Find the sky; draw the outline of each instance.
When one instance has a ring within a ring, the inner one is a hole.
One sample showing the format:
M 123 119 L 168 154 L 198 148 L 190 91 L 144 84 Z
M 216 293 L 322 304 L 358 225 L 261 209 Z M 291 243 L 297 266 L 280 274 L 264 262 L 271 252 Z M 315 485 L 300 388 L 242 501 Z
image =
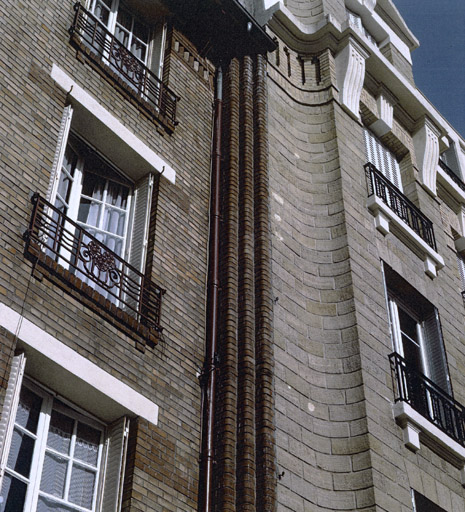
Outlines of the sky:
M 414 78 L 417 86 L 438 110 L 461 135 L 465 138 L 465 0 L 392 0 L 411 30 L 420 42 L 420 47 L 412 52 Z

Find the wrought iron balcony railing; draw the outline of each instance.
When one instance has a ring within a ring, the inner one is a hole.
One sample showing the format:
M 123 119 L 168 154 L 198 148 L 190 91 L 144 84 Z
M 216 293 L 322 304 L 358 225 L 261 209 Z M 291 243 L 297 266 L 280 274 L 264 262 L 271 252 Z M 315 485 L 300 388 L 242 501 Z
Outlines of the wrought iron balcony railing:
M 129 50 L 92 14 L 78 2 L 74 6 L 75 14 L 73 23 L 69 30 L 71 37 L 79 44 L 83 44 L 102 62 L 115 72 L 132 91 L 138 101 L 148 104 L 154 112 L 158 113 L 168 120 L 172 125 L 176 125 L 176 106 L 179 98 Z
M 439 160 L 439 165 L 454 182 L 461 190 L 465 191 L 465 184 L 454 172 L 445 162 L 440 159 Z
M 402 357 L 398 353 L 393 353 L 389 356 L 395 396 L 395 402 L 404 401 L 439 429 L 465 448 L 465 407 L 456 401 L 424 375 L 418 371 Z
M 376 168 L 373 164 L 368 163 L 364 166 L 365 170 L 369 197 L 374 194 L 379 198 L 402 220 L 423 240 L 435 251 L 437 251 L 437 247 L 434 233 L 433 224 L 401 191 L 380 172 Z
M 76 286 L 78 280 L 98 292 L 103 300 L 99 300 L 100 305 L 108 308 L 112 304 L 151 330 L 160 331 L 160 319 L 161 301 L 164 290 L 154 284 L 141 273 L 83 228 L 38 194 L 33 194 L 32 201 L 34 206 L 29 227 L 26 233 L 26 251 L 46 261 L 48 257 L 69 272 L 73 277 L 70 284 Z

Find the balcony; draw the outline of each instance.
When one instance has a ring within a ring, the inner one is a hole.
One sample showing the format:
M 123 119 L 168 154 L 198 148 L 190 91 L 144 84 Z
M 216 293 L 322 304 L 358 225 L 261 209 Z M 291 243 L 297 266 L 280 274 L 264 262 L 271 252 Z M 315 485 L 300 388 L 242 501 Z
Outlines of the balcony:
M 424 261 L 426 274 L 433 278 L 437 276 L 437 270 L 444 266 L 444 260 L 437 252 L 437 247 L 432 223 L 401 191 L 370 163 L 364 165 L 368 191 L 368 197 L 367 206 L 375 217 L 375 227 L 384 235 L 392 231 Z
M 439 159 L 439 166 L 458 187 L 465 193 L 465 184 L 450 167 L 448 167 L 446 163 Z
M 108 319 L 125 325 L 129 335 L 137 333 L 154 343 L 158 340 L 158 336 L 161 332 L 160 322 L 161 300 L 165 290 L 155 285 L 140 272 L 115 253 L 109 249 L 96 238 L 36 193 L 32 198 L 33 210 L 29 227 L 25 234 L 26 252 L 53 276 L 83 297 L 95 307 Z
M 404 441 L 407 447 L 415 451 L 420 450 L 420 440 L 447 457 L 463 470 L 465 462 L 465 407 L 456 401 L 397 353 L 392 353 L 389 357 L 395 398 L 394 415 L 404 432 Z
M 95 16 L 88 11 L 78 2 L 74 5 L 75 13 L 73 23 L 69 30 L 72 42 L 86 55 L 95 62 L 109 70 L 121 87 L 127 91 L 135 101 L 146 109 L 152 117 L 159 119 L 171 133 L 176 125 L 176 109 L 179 98 L 149 69 L 109 31 L 99 21 Z

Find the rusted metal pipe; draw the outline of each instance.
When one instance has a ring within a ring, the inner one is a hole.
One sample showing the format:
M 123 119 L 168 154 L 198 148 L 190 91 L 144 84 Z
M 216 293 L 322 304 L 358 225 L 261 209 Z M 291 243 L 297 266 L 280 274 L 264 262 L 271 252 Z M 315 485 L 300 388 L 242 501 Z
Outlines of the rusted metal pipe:
M 222 70 L 220 66 L 217 71 L 216 82 L 216 93 L 214 107 L 213 142 L 212 155 L 212 170 L 210 228 L 210 251 L 208 285 L 206 347 L 206 357 L 203 372 L 204 389 L 203 412 L 203 425 L 201 454 L 199 512 L 210 512 L 212 508 L 212 490 L 214 458 L 215 393 L 216 389 L 217 355 L 217 330 L 219 283 L 219 250 L 220 228 L 220 180 L 221 158 L 221 144 L 222 132 L 221 128 L 222 114 Z

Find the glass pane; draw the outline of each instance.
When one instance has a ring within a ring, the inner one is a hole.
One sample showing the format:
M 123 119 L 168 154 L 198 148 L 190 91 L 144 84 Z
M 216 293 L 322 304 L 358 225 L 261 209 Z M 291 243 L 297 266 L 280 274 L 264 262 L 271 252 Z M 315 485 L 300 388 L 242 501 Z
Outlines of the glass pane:
M 111 1 L 105 0 L 97 0 L 95 6 L 94 11 L 94 15 L 106 26 L 108 25 L 109 15 L 109 8 L 111 5 Z
M 8 457 L 7 466 L 15 471 L 25 477 L 29 477 L 35 441 L 28 435 L 15 428 L 13 433 L 10 450 Z
M 65 485 L 67 466 L 67 460 L 52 453 L 46 452 L 45 456 L 40 485 L 40 490 L 63 499 Z
M 120 236 L 124 236 L 126 216 L 126 212 L 107 207 L 104 212 L 103 229 L 104 230 L 109 232 Z
M 73 465 L 68 499 L 72 503 L 90 509 L 92 505 L 96 475 L 94 471 L 75 465 Z
M 98 452 L 100 441 L 101 432 L 85 424 L 78 423 L 76 442 L 75 447 L 74 457 L 91 465 L 97 466 Z
M 126 31 L 121 27 L 117 25 L 116 24 L 115 31 L 115 36 L 118 41 L 126 48 L 128 47 L 129 41 L 129 35 L 127 31 Z
M 27 485 L 6 473 L 5 474 L 1 491 L 1 495 L 4 500 L 0 505 L 0 512 L 19 512 L 23 510 L 24 503 L 27 489 Z
M 102 200 L 105 187 L 106 181 L 97 175 L 93 173 L 89 172 L 84 173 L 82 188 L 82 195 L 93 198 L 97 200 Z
M 69 454 L 69 451 L 74 424 L 74 420 L 57 411 L 53 410 L 51 417 L 49 431 L 47 441 L 47 446 L 63 454 Z
M 128 31 L 132 30 L 131 29 L 133 16 L 125 9 L 120 7 L 120 8 L 117 14 L 117 23 L 123 27 Z
M 39 498 L 37 508 L 37 512 L 66 512 L 75 511 L 76 509 L 68 506 L 57 503 L 50 499 L 46 498 L 40 495 Z
M 110 181 L 108 183 L 108 190 L 106 202 L 111 205 L 123 209 L 127 209 L 127 203 L 129 192 L 128 188 L 117 183 Z
M 123 241 L 122 239 L 109 235 L 101 233 L 97 233 L 96 238 L 98 239 L 104 244 L 106 248 L 120 256 L 122 255 Z M 112 268 L 120 268 L 120 263 L 115 259 L 113 263 Z M 110 261 L 110 256 L 108 258 Z
M 15 422 L 19 425 L 33 433 L 36 433 L 40 410 L 42 403 L 42 398 L 37 395 L 24 386 L 21 391 L 19 403 Z
M 141 61 L 142 61 L 145 65 L 146 61 L 147 46 L 139 40 L 135 38 L 134 37 L 131 43 L 131 52 Z
M 101 207 L 101 203 L 97 203 L 85 198 L 81 198 L 79 208 L 77 221 L 93 226 L 98 226 L 99 222 Z
M 140 40 L 144 45 L 147 45 L 149 38 L 149 31 L 148 26 L 136 20 L 134 22 L 133 34 L 134 38 L 136 38 Z

